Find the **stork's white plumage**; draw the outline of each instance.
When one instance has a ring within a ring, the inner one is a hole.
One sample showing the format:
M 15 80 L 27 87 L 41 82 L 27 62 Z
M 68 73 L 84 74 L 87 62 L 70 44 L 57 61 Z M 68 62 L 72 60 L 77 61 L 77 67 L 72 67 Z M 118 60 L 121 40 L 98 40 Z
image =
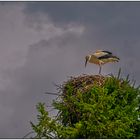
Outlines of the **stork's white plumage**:
M 99 67 L 99 74 L 101 74 L 101 66 L 107 63 L 112 62 L 118 62 L 120 59 L 112 54 L 111 52 L 102 50 L 97 50 L 95 53 L 88 55 L 85 57 L 86 61 L 85 62 L 85 68 L 87 64 L 87 62 L 99 65 L 100 69 Z

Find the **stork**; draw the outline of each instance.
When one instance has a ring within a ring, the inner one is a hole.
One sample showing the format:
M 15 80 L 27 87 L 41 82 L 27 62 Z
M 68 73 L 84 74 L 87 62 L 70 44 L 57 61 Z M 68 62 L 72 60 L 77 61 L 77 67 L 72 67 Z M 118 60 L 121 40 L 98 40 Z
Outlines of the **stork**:
M 118 62 L 120 59 L 112 54 L 111 52 L 102 50 L 97 50 L 95 53 L 87 55 L 85 58 L 85 68 L 87 64 L 87 62 L 92 63 L 98 65 L 99 65 L 99 74 L 101 74 L 102 65 L 103 65 L 110 62 Z

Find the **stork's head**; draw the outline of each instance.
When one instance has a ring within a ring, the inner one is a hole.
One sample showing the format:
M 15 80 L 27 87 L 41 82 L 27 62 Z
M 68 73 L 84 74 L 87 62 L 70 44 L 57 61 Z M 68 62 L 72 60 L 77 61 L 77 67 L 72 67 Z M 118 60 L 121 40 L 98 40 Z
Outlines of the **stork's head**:
M 85 58 L 85 68 L 90 57 L 88 54 Z

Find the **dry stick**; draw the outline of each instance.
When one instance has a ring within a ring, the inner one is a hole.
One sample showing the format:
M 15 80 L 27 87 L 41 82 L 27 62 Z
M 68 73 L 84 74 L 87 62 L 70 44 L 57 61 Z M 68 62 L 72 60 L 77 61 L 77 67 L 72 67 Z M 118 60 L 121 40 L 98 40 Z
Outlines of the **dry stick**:
M 64 95 L 60 95 L 56 97 L 56 100 L 58 100 L 58 98 L 63 96 Z
M 59 89 L 64 89 L 60 86 L 62 85 L 57 85 L 57 84 L 53 82 L 54 86 L 55 86 Z
M 28 136 L 33 133 L 34 133 L 36 132 L 32 131 L 28 133 L 21 139 L 27 138 L 26 137 Z
M 57 93 L 48 92 L 43 93 L 46 94 L 53 95 L 57 95 L 56 99 L 58 99 L 59 95 L 60 97 L 61 95 Z M 56 108 L 52 108 L 52 109 L 47 112 L 50 112 L 52 111 Z M 46 106 L 49 107 L 54 107 L 52 106 Z
M 56 109 L 54 108 L 51 109 L 47 111 L 50 112 Z
M 132 85 L 133 89 L 136 83 L 136 80 L 132 80 Z
M 43 93 L 45 94 L 54 95 L 58 95 L 56 99 L 58 99 L 58 97 L 63 96 L 57 93 L 47 92 Z M 53 82 L 53 83 L 57 88 L 62 90 L 63 88 L 62 87 L 58 85 Z M 54 110 L 56 109 L 54 108 L 52 108 L 52 109 L 47 112 L 50 112 Z
M 57 95 L 56 100 L 61 96 L 63 95 L 56 93 L 46 92 L 43 94 L 55 95 Z
M 60 95 L 61 94 L 50 92 L 45 92 L 44 94 L 56 95 Z
M 45 107 L 50 107 L 50 108 L 54 106 L 49 105 L 51 106 L 47 106 Z

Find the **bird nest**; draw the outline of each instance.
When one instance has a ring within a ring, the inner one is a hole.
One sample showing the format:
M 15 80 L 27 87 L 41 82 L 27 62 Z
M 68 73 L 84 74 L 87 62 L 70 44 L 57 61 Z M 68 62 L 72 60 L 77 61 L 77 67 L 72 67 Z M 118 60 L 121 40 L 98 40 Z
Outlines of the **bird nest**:
M 66 82 L 64 82 L 63 87 L 63 95 L 67 94 L 68 86 L 69 84 L 73 89 L 73 94 L 76 94 L 77 91 L 81 91 L 79 92 L 84 93 L 94 86 L 95 84 L 99 86 L 103 86 L 105 82 L 105 78 L 106 79 L 104 76 L 100 75 L 80 75 L 82 76 L 74 77 L 70 77 L 70 79 Z

